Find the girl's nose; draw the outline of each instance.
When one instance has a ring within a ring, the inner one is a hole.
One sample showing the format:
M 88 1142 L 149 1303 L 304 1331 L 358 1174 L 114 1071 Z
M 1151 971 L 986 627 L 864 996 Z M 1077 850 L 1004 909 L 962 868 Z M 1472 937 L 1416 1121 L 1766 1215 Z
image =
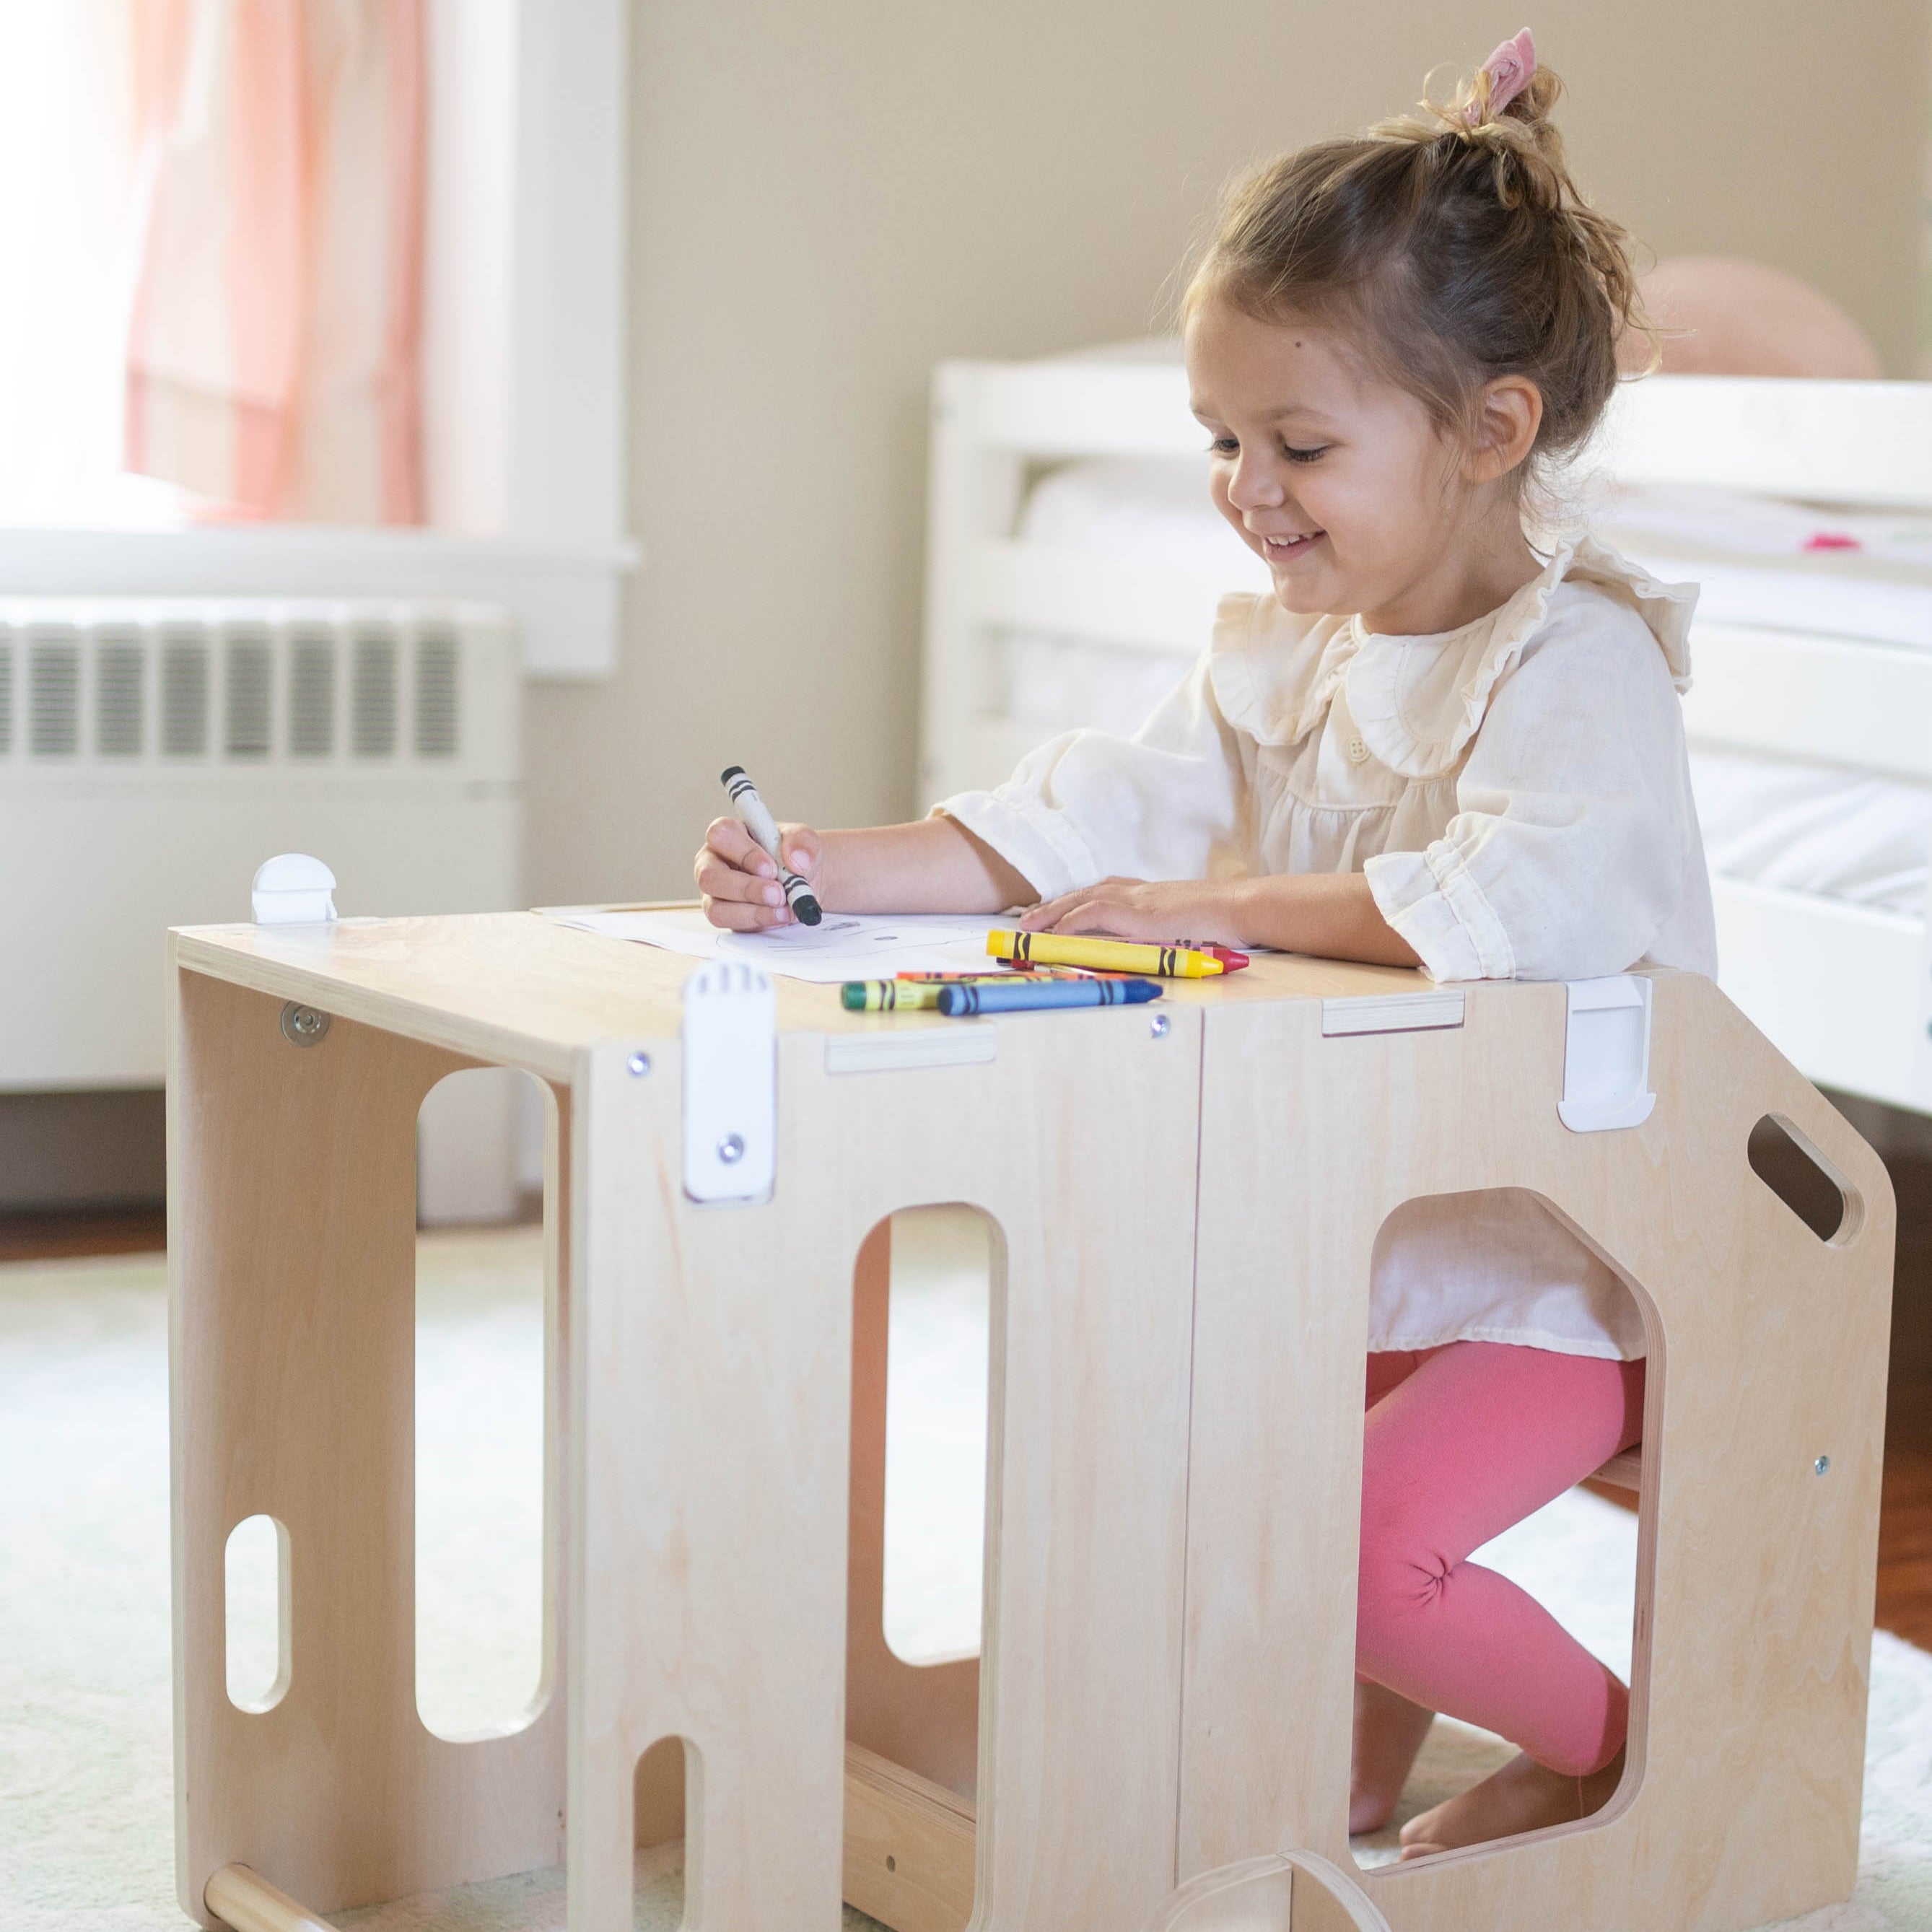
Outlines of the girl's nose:
M 1231 504 L 1242 512 L 1279 507 L 1286 500 L 1286 490 L 1268 463 L 1244 451 L 1229 483 L 1228 496 Z

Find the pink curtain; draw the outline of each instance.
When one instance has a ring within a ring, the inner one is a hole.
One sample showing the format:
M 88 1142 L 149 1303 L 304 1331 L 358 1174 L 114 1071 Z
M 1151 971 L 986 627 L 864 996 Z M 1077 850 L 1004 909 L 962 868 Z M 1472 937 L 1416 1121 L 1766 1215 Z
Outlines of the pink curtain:
M 126 460 L 129 470 L 173 482 L 206 501 L 212 514 L 283 520 L 409 524 L 422 520 L 419 374 L 424 149 L 424 0 L 134 0 L 140 244 L 127 371 Z

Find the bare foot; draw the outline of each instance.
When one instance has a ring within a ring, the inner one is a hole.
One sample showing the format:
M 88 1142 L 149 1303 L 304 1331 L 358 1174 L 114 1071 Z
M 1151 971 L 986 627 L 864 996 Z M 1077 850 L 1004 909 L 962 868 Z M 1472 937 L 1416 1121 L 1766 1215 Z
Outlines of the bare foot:
M 1391 1816 L 1413 1763 L 1433 1720 L 1434 1714 L 1378 1684 L 1358 1680 L 1354 1688 L 1353 1760 L 1348 1829 L 1352 1834 L 1379 1829 Z
M 1625 1754 L 1622 1750 L 1599 1772 L 1581 1778 L 1558 1774 L 1520 1754 L 1472 1788 L 1409 1821 L 1401 1830 L 1402 1859 L 1407 1860 L 1571 1822 L 1590 1816 L 1609 1801 L 1622 1775 Z

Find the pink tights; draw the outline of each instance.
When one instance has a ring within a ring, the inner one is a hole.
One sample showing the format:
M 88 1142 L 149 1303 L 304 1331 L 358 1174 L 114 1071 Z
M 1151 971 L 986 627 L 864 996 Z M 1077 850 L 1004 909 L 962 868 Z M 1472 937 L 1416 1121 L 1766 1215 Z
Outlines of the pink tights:
M 1566 1775 L 1584 1776 L 1606 1766 L 1624 1744 L 1628 1704 L 1626 1688 L 1524 1592 L 1498 1574 L 1466 1561 L 1469 1553 L 1640 1439 L 1645 1365 L 1468 1340 L 1421 1352 L 1372 1354 L 1368 1358 L 1357 1673 L 1418 1704 L 1497 1732 L 1542 1766 Z

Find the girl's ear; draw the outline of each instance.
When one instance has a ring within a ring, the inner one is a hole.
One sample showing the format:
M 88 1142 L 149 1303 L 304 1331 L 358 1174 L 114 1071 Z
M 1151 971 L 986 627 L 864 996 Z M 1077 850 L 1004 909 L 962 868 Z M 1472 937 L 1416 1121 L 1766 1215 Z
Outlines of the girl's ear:
M 1462 467 L 1466 481 L 1484 484 L 1508 474 L 1526 460 L 1533 448 L 1543 413 L 1543 399 L 1534 382 L 1520 375 L 1496 378 L 1485 385 L 1477 398 L 1467 453 Z

